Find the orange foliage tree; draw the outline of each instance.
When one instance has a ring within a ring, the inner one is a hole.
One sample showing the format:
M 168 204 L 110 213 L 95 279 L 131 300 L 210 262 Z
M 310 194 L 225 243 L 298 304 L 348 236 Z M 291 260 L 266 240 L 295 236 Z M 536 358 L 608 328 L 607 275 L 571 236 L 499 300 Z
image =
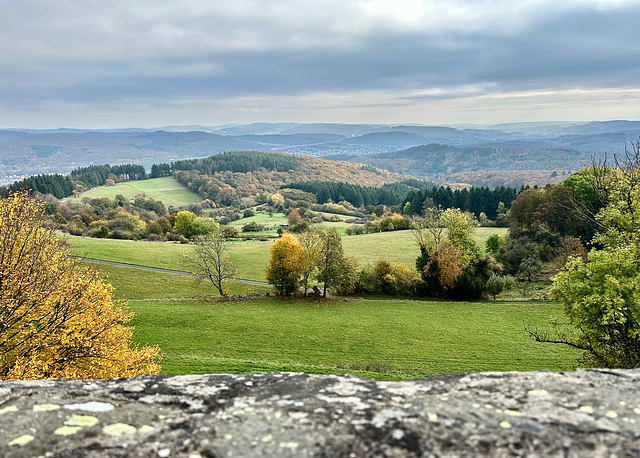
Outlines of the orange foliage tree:
M 0 201 L 0 378 L 38 379 L 43 378 L 105 378 L 127 376 L 158 372 L 161 368 L 157 363 L 159 347 L 137 348 L 132 342 L 133 327 L 123 325 L 133 317 L 133 313 L 125 308 L 126 304 L 113 299 L 113 287 L 99 278 L 97 273 L 82 265 L 61 249 L 61 244 L 52 230 L 44 226 L 42 218 L 42 206 L 28 197 L 26 192 L 20 192 Z

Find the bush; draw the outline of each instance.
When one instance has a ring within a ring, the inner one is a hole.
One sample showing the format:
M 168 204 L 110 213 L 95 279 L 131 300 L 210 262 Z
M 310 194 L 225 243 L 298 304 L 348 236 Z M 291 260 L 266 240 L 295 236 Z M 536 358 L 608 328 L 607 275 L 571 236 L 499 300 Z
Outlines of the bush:
M 226 238 L 238 238 L 240 235 L 240 233 L 236 227 L 230 226 L 223 226 L 221 230 L 222 235 Z
M 259 232 L 264 231 L 264 226 L 255 222 L 251 222 L 242 226 L 242 232 Z
M 494 301 L 497 295 L 501 293 L 505 288 L 506 283 L 505 278 L 500 276 L 492 275 L 487 282 L 486 286 L 486 290 L 489 295 L 493 296 Z

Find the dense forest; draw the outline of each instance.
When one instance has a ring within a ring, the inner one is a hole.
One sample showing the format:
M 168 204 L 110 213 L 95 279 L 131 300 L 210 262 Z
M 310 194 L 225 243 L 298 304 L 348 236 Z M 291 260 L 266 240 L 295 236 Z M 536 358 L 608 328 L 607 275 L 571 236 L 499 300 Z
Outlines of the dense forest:
M 117 165 L 112 166 L 108 164 L 98 165 L 78 168 L 73 170 L 70 174 L 70 178 L 75 182 L 81 182 L 88 189 L 93 187 L 105 185 L 108 179 L 114 180 L 114 182 L 134 180 L 142 180 L 147 178 L 146 171 L 144 167 L 140 165 L 131 164 Z
M 307 182 L 301 182 L 284 185 L 282 189 L 297 189 L 316 195 L 316 201 L 320 203 L 346 201 L 357 207 L 382 204 L 389 206 L 397 205 L 405 202 L 408 194 L 412 191 L 434 186 L 433 184 L 418 180 L 412 179 L 400 182 L 385 184 L 379 187 L 365 186 L 340 182 L 321 181 Z
M 472 187 L 468 189 L 453 190 L 448 187 L 440 186 L 413 191 L 406 197 L 405 202 L 409 202 L 411 206 L 411 213 L 419 215 L 423 213 L 424 209 L 429 207 L 456 208 L 473 213 L 476 217 L 480 217 L 480 213 L 485 213 L 486 217 L 492 220 L 496 219 L 498 215 L 498 207 L 503 204 L 505 211 L 508 209 L 512 201 L 516 198 L 518 191 L 514 188 L 501 186 L 492 190 L 487 187 Z
M 182 160 L 171 163 L 170 167 L 172 171 L 180 170 L 185 171 L 196 170 L 203 174 L 211 175 L 216 172 L 227 171 L 238 173 L 242 173 L 253 172 L 262 169 L 274 171 L 286 171 L 298 169 L 299 158 L 293 155 L 283 154 L 266 153 L 257 151 L 231 151 L 204 158 L 187 160 Z M 166 170 L 166 164 L 159 164 L 158 167 L 162 170 Z
M 373 187 L 379 187 L 385 184 L 401 182 L 407 180 L 405 176 L 368 166 L 346 162 L 336 162 L 317 158 L 270 153 L 246 152 L 231 152 L 202 159 L 175 162 L 171 166 L 175 177 L 183 184 L 196 192 L 204 199 L 208 199 L 219 206 L 229 205 L 242 198 L 258 196 L 262 193 L 272 193 L 283 187 L 294 183 L 326 181 Z M 213 171 L 206 174 L 202 169 Z
M 12 193 L 24 189 L 43 194 L 50 194 L 59 199 L 66 197 L 71 195 L 74 188 L 74 185 L 69 177 L 56 174 L 51 175 L 40 175 L 32 176 L 12 184 L 3 188 L 0 194 L 5 198 L 8 193 Z

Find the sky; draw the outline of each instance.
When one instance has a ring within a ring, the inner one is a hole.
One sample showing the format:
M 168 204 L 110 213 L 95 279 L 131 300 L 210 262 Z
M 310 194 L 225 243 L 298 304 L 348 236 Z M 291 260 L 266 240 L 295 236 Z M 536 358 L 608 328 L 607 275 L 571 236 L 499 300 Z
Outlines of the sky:
M 0 128 L 51 128 L 58 127 L 101 128 L 266 122 L 320 122 L 451 125 L 473 123 L 484 125 L 505 122 L 640 119 L 640 1 L 605 0 L 452 0 L 428 1 L 406 0 L 169 0 L 0 0 Z

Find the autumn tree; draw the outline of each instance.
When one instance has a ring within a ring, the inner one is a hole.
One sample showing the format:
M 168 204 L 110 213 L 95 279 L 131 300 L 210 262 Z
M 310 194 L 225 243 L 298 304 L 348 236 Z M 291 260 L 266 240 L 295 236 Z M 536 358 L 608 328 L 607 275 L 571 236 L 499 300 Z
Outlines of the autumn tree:
M 318 280 L 324 283 L 323 288 L 323 297 L 326 297 L 327 288 L 338 286 L 353 267 L 354 263 L 346 258 L 343 250 L 341 236 L 331 227 L 326 233 L 322 235 L 322 250 L 318 276 Z
M 192 253 L 186 256 L 186 260 L 195 275 L 201 280 L 205 279 L 210 281 L 213 286 L 217 289 L 220 295 L 227 296 L 226 282 L 234 278 L 237 273 L 237 269 L 228 255 L 228 247 L 231 242 L 219 229 L 207 235 L 198 238 L 193 249 Z
M 306 296 L 310 279 L 313 278 L 315 272 L 318 268 L 322 259 L 323 241 L 321 234 L 317 231 L 308 230 L 296 236 L 302 250 L 301 265 L 301 281 L 304 292 L 304 296 Z
M 276 290 L 281 294 L 288 295 L 296 291 L 300 285 L 302 274 L 302 264 L 303 252 L 299 242 L 293 235 L 285 234 L 272 243 L 269 249 L 270 253 L 269 262 L 266 274 L 267 281 L 275 286 Z
M 416 267 L 432 294 L 445 295 L 457 285 L 459 277 L 467 270 L 468 280 L 477 283 L 470 279 L 475 273 L 473 269 L 475 263 L 479 258 L 479 250 L 473 238 L 473 232 L 478 223 L 473 216 L 458 209 L 448 209 L 443 211 L 439 208 L 430 208 L 425 211 L 424 217 L 413 219 L 413 233 L 418 242 L 421 253 L 416 262 Z
M 0 201 L 0 377 L 27 379 L 50 378 L 108 378 L 158 372 L 160 368 L 155 361 L 160 350 L 156 347 L 137 348 L 132 341 L 133 327 L 123 325 L 134 317 L 123 302 L 113 301 L 113 287 L 99 278 L 97 273 L 85 267 L 64 252 L 54 232 L 43 225 L 42 206 L 34 200 L 30 200 L 25 192 L 20 192 Z

